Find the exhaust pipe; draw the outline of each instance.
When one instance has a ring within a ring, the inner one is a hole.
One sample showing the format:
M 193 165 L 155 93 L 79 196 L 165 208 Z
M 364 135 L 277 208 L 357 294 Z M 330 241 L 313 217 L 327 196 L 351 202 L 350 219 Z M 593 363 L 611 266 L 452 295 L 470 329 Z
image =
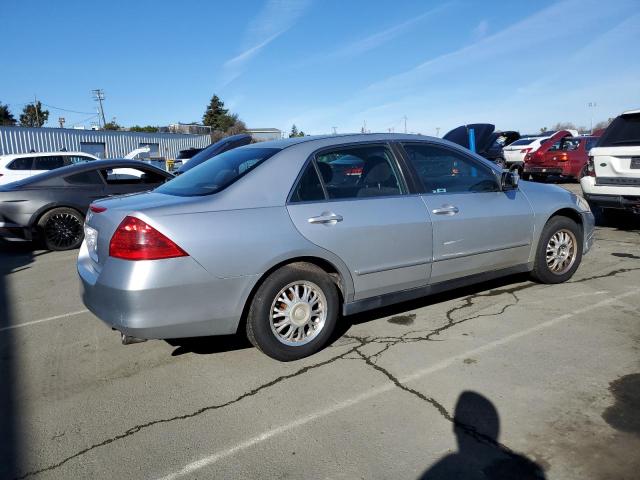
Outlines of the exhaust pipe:
M 121 333 L 121 341 L 123 345 L 128 345 L 145 342 L 147 341 L 147 339 L 143 339 L 127 335 L 123 333 Z

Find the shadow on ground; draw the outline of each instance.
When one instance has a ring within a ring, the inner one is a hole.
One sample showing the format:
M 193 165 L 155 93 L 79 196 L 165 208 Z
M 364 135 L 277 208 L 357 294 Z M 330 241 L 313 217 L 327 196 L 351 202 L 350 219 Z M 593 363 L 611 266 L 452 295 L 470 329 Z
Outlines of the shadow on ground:
M 428 468 L 421 476 L 420 480 L 449 480 L 453 479 L 464 480 L 536 480 L 545 478 L 544 470 L 541 466 L 524 456 L 516 453 L 499 443 L 500 422 L 497 410 L 490 400 L 478 393 L 466 390 L 459 396 L 455 409 L 453 430 L 458 446 L 458 451 L 447 455 Z
M 34 251 L 34 245 L 27 243 L 8 243 L 0 240 L 0 478 L 12 478 L 18 476 L 21 465 L 21 458 L 20 411 L 16 396 L 17 367 L 16 362 L 16 345 L 14 334 L 11 301 L 9 290 L 9 279 L 11 274 L 29 267 L 38 253 Z

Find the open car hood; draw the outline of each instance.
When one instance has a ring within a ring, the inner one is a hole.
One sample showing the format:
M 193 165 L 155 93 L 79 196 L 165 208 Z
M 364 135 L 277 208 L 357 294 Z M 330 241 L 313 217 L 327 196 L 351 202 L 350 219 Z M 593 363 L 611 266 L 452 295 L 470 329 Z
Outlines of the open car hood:
M 459 126 L 445 134 L 443 138 L 447 140 L 469 149 L 469 130 L 474 129 L 476 152 L 481 154 L 487 150 L 492 145 L 496 138 L 494 134 L 495 130 L 495 125 L 491 124 L 478 123 Z
M 541 145 L 536 152 L 537 155 L 541 155 L 545 153 L 557 142 L 563 138 L 573 136 L 571 132 L 566 130 L 560 130 L 550 137 L 543 143 Z

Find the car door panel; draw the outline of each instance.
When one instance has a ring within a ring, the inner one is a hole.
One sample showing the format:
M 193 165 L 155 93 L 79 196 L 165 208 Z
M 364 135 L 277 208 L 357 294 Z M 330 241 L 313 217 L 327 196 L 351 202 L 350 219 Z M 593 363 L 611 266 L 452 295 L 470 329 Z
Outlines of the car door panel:
M 526 263 L 529 256 L 533 234 L 533 212 L 524 194 L 516 190 L 505 192 L 493 192 L 423 195 L 422 198 L 432 215 L 433 229 L 433 265 L 431 275 L 431 284 L 459 277 L 508 267 Z M 445 206 L 454 207 L 458 212 L 451 214 L 434 214 Z
M 311 242 L 339 256 L 351 271 L 355 289 L 355 300 L 426 285 L 430 274 L 431 263 L 431 223 L 420 196 L 387 197 L 295 204 L 289 204 L 288 210 L 294 224 L 300 233 Z M 328 219 L 325 223 L 313 222 L 318 217 Z

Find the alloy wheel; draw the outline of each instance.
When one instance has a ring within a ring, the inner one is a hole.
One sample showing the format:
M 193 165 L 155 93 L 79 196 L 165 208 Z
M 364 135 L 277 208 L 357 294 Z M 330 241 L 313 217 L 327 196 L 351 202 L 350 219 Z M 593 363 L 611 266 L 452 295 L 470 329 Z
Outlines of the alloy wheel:
M 546 249 L 546 260 L 549 270 L 556 275 L 562 275 L 571 269 L 575 261 L 577 253 L 577 241 L 574 233 L 567 229 L 561 229 L 553 234 L 549 240 Z
M 276 296 L 271 306 L 270 313 L 270 322 L 271 330 L 276 338 L 283 344 L 291 346 L 300 346 L 312 341 L 323 330 L 327 317 L 327 300 L 321 288 L 313 282 L 307 281 L 298 281 L 286 285 Z
M 66 212 L 56 213 L 47 221 L 44 229 L 44 233 L 48 243 L 62 249 L 71 247 L 79 242 L 83 234 L 83 226 L 78 217 Z

